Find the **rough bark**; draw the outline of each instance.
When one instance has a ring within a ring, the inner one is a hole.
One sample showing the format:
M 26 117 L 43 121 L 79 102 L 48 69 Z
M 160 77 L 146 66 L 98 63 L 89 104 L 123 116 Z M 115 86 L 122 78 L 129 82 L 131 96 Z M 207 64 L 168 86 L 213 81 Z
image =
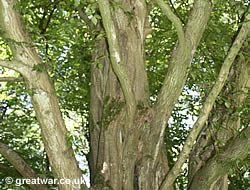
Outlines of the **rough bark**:
M 23 158 L 19 156 L 16 152 L 6 145 L 2 143 L 0 143 L 0 153 L 9 161 L 24 178 L 29 179 L 35 179 L 39 178 L 39 175 L 27 164 Z M 35 184 L 29 184 L 30 188 L 36 190 L 48 190 L 47 185 L 41 184 L 33 185 Z
M 107 40 L 100 40 L 97 46 L 98 52 L 95 58 L 102 57 L 103 59 L 95 59 L 98 63 L 92 67 L 91 108 L 91 127 L 90 131 L 91 145 L 90 161 L 92 158 L 91 169 L 93 186 L 100 187 L 104 186 L 115 189 L 159 189 L 160 185 L 168 172 L 167 158 L 163 146 L 163 139 L 166 125 L 176 101 L 183 88 L 187 75 L 187 71 L 205 28 L 212 8 L 208 0 L 197 0 L 185 29 L 178 22 L 175 16 L 172 20 L 179 30 L 179 40 L 174 51 L 162 92 L 160 94 L 158 102 L 153 109 L 148 107 L 147 79 L 145 70 L 144 49 L 145 27 L 147 21 L 146 12 L 146 5 L 143 0 L 126 2 L 120 1 L 121 7 L 115 8 L 107 1 L 98 1 Z M 169 15 L 171 21 L 173 14 Z M 114 114 L 111 120 L 110 115 Z
M 107 13 L 104 9 L 113 10 L 114 7 L 106 1 L 100 1 L 101 13 L 108 14 L 108 18 L 112 17 L 112 19 L 104 20 L 103 24 L 106 29 L 109 37 L 98 41 L 96 46 L 98 50 L 95 56 L 96 65 L 92 66 L 91 104 L 91 127 L 90 131 L 91 145 L 91 171 L 92 181 L 95 186 L 112 186 L 113 189 L 133 189 L 133 183 L 134 163 L 136 158 L 125 160 L 127 149 L 132 149 L 137 146 L 131 146 L 130 141 L 127 137 L 132 133 L 131 127 L 127 126 L 125 120 L 133 123 L 134 112 L 136 107 L 136 103 L 147 104 L 148 92 L 144 55 L 144 27 L 146 16 L 146 5 L 144 1 L 130 2 L 123 2 L 122 4 L 127 10 L 120 9 L 114 12 Z M 130 16 L 126 15 L 126 11 L 132 12 L 134 19 L 130 20 Z M 115 42 L 112 40 L 115 35 Z M 110 32 L 114 35 L 110 36 Z
M 188 155 L 211 109 L 216 97 L 224 84 L 230 66 L 241 44 L 242 40 L 231 49 L 233 53 L 228 56 L 214 90 L 208 98 L 200 117 L 185 145 L 179 159 L 173 169 L 169 172 L 168 164 L 163 141 L 166 125 L 185 83 L 192 59 L 206 26 L 212 9 L 211 0 L 196 0 L 187 23 L 184 28 L 178 18 L 171 11 L 168 5 L 160 0 L 155 0 L 176 27 L 179 39 L 173 51 L 165 80 L 157 101 L 151 109 L 148 104 L 148 88 L 144 54 L 145 27 L 147 23 L 147 10 L 145 0 L 115 1 L 97 0 L 102 18 L 102 23 L 98 24 L 99 32 L 105 31 L 106 36 L 97 40 L 96 45 L 97 52 L 93 56 L 96 64 L 92 66 L 91 73 L 90 138 L 90 155 L 89 159 L 92 189 L 138 190 L 165 189 L 172 189 L 172 185 Z M 57 98 L 54 93 L 54 88 L 45 69 L 41 72 L 33 69 L 33 65 L 43 64 L 32 47 L 30 40 L 16 12 L 12 9 L 13 1 L 1 0 L 0 6 L 2 22 L 8 37 L 15 41 L 21 42 L 21 46 L 14 43 L 9 44 L 15 58 L 10 62 L 0 60 L 0 66 L 8 67 L 21 73 L 26 85 L 30 89 L 32 100 L 41 128 L 45 146 L 55 177 L 60 178 L 80 178 L 81 174 L 74 156 L 72 148 L 67 146 L 66 137 L 66 128 L 59 109 Z M 71 185 L 61 185 L 60 189 L 80 189 Z
M 15 2 L 14 0 L 0 0 L 0 12 L 1 26 L 4 32 L 4 37 L 11 40 L 9 44 L 14 57 L 14 59 L 9 62 L 1 60 L 0 65 L 15 70 L 21 74 L 30 93 L 35 112 L 41 128 L 43 141 L 47 152 L 52 170 L 56 178 L 61 179 L 67 178 L 68 179 L 79 179 L 83 176 L 78 166 L 76 159 L 75 160 L 73 149 L 67 145 L 66 137 L 67 133 L 63 118 L 59 108 L 57 97 L 56 98 L 54 87 L 46 70 L 40 71 L 33 69 L 34 65 L 43 66 L 40 59 L 32 45 L 31 41 L 27 32 L 18 13 L 14 8 Z M 73 189 L 80 189 L 80 184 L 66 184 L 64 185 L 59 185 L 60 189 L 70 190 Z

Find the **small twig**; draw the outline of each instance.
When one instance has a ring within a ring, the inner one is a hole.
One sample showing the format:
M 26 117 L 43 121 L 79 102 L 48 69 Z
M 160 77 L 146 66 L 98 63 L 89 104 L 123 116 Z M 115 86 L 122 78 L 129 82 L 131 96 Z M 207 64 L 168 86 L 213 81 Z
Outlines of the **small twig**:
M 174 12 L 176 15 L 180 20 L 184 25 L 185 23 L 183 19 L 182 21 L 182 19 L 179 15 L 174 6 L 174 5 L 171 0 L 170 1 L 171 7 L 173 8 Z

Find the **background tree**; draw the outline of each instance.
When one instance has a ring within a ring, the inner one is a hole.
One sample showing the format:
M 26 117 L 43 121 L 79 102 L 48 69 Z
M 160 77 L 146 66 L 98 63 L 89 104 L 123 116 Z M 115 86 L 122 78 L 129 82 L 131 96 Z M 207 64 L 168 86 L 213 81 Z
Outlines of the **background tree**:
M 161 189 L 186 188 L 186 172 L 181 170 L 192 149 L 189 166 L 188 188 L 196 190 L 198 185 L 204 189 L 226 188 L 225 177 L 234 163 L 238 164 L 247 156 L 249 141 L 245 136 L 249 135 L 248 120 L 244 120 L 249 108 L 247 101 L 248 75 L 247 70 L 249 62 L 247 45 L 242 46 L 249 30 L 248 2 L 223 1 L 211 2 L 207 0 L 165 2 L 161 0 L 149 1 L 140 0 L 134 1 L 110 1 L 106 0 L 92 1 L 21 1 L 17 3 L 13 0 L 0 0 L 2 51 L 0 64 L 3 75 L 1 81 L 11 81 L 2 85 L 1 110 L 2 117 L 1 126 L 2 131 L 0 152 L 4 157 L 1 162 L 3 167 L 2 175 L 6 176 L 6 167 L 15 169 L 16 177 L 32 178 L 41 173 L 46 177 L 77 179 L 83 175 L 74 155 L 85 156 L 89 164 L 91 189 Z M 59 185 L 59 189 L 87 189 L 86 185 L 69 185 Z M 188 128 L 187 123 L 191 116 L 197 117 L 195 124 Z M 67 119 L 75 120 L 77 127 L 65 126 Z M 24 171 L 19 163 L 24 161 L 31 168 Z M 9 78 L 10 72 L 6 68 L 17 71 Z M 12 160 L 7 152 L 17 155 Z M 25 153 L 22 158 L 18 157 L 18 152 Z M 40 129 L 42 138 L 36 136 Z M 234 133 L 228 132 L 234 126 Z M 89 151 L 85 150 L 89 142 Z M 234 61 L 235 65 L 229 70 Z

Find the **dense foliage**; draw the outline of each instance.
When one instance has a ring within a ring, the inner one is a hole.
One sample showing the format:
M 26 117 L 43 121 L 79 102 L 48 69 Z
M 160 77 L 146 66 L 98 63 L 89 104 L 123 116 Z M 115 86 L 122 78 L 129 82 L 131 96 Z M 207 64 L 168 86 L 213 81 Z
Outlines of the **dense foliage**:
M 16 8 L 23 14 L 23 19 L 45 67 L 36 67 L 33 69 L 47 69 L 54 83 L 63 115 L 66 119 L 66 124 L 69 132 L 68 137 L 69 144 L 73 145 L 75 152 L 82 163 L 82 169 L 87 173 L 85 156 L 88 152 L 88 143 L 89 137 L 88 125 L 90 93 L 90 66 L 97 63 L 92 61 L 93 45 L 101 34 L 96 34 L 80 16 L 79 11 L 84 11 L 95 25 L 100 18 L 95 2 L 89 3 L 84 1 L 36 0 L 21 0 Z M 242 20 L 247 11 L 248 1 L 225 0 L 217 3 L 209 21 L 208 26 L 193 61 L 188 79 L 179 101 L 176 105 L 167 129 L 165 138 L 170 167 L 172 167 L 185 140 L 190 128 L 198 115 L 201 104 L 214 83 L 228 50 L 231 46 L 240 26 Z M 0 140 L 18 153 L 39 173 L 46 176 L 52 175 L 48 161 L 41 138 L 40 131 L 30 100 L 29 93 L 21 82 L 0 82 Z M 151 99 L 153 104 L 163 82 L 172 50 L 177 40 L 177 35 L 173 25 L 162 12 L 159 8 L 155 8 L 150 11 L 150 24 L 153 31 L 146 37 L 146 61 Z M 246 189 L 248 173 L 246 163 L 238 163 L 232 170 L 230 178 L 229 189 Z M 182 1 L 170 1 L 173 10 L 185 24 L 190 9 L 192 9 L 192 1 L 188 0 Z M 11 53 L 6 44 L 9 39 L 0 38 L 0 59 L 11 60 Z M 1 179 L 7 176 L 20 177 L 17 172 L 10 173 L 6 170 L 1 169 L 5 167 L 11 167 L 7 160 L 0 156 L 0 178 Z M 176 189 L 185 189 L 187 181 L 187 168 L 185 167 L 176 181 Z M 18 74 L 8 69 L 0 68 L 0 77 L 18 76 Z M 249 112 L 249 97 L 242 111 L 245 118 L 243 124 L 248 125 L 247 115 Z M 228 105 L 226 98 L 219 97 L 217 103 Z M 0 189 L 12 188 L 0 181 Z

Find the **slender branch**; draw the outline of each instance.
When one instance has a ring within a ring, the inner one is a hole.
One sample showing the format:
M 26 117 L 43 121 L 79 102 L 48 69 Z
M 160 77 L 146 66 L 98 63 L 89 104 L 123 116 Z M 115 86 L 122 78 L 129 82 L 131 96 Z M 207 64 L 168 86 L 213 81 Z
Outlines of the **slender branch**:
M 91 29 L 95 28 L 95 26 L 88 17 L 79 6 L 77 9 L 77 10 L 79 13 L 80 18 L 91 28 L 93 28 Z
M 16 82 L 23 81 L 23 78 L 21 77 L 0 77 L 0 82 Z
M 206 163 L 196 174 L 194 177 L 193 183 L 191 185 L 189 189 L 192 190 L 196 190 L 198 186 L 200 190 L 201 189 L 210 189 L 211 185 L 218 179 L 221 177 L 226 175 L 234 163 L 238 160 L 244 160 L 248 155 L 250 144 L 250 127 L 247 127 L 236 137 L 231 140 L 221 151 L 220 149 L 220 153 L 215 155 L 210 159 Z
M 48 9 L 44 9 L 43 15 L 41 19 L 40 20 L 39 28 L 41 32 L 40 31 L 41 34 L 45 33 L 46 29 L 46 27 L 44 30 L 44 26 L 43 26 L 45 21 L 46 15 L 47 17 L 48 11 L 50 9 L 46 8 Z
M 28 163 L 14 151 L 9 147 L 5 144 L 0 142 L 0 153 L 13 165 L 22 176 L 28 179 L 35 179 L 39 178 L 39 175 L 27 164 Z M 46 190 L 48 189 L 46 185 L 42 184 L 38 184 L 34 185 L 35 184 L 29 184 L 32 189 L 37 190 Z
M 184 32 L 180 18 L 179 18 L 172 12 L 171 7 L 162 0 L 155 0 L 156 2 L 164 12 L 164 14 L 166 14 L 168 18 L 174 25 L 176 29 L 178 36 L 180 44 L 180 45 L 184 47 L 185 45 L 185 37 Z
M 182 166 L 187 159 L 190 152 L 191 151 L 197 137 L 208 118 L 208 116 L 213 106 L 217 96 L 218 96 L 228 76 L 230 68 L 241 47 L 243 43 L 246 38 L 249 31 L 250 23 L 245 23 L 242 27 L 227 56 L 221 68 L 219 75 L 215 84 L 208 96 L 200 112 L 199 118 L 197 120 L 194 125 L 192 130 L 187 138 L 185 143 L 176 163 L 166 177 L 164 181 L 161 186 L 160 190 L 167 189 L 169 188 L 176 178 L 181 169 Z M 247 21 L 250 17 L 248 14 L 247 19 Z
M 102 18 L 102 19 L 106 33 L 109 46 L 110 55 L 111 59 L 111 64 L 114 71 L 120 82 L 121 86 L 126 102 L 128 110 L 129 117 L 134 117 L 135 110 L 136 106 L 135 107 L 136 103 L 135 97 L 133 93 L 132 86 L 129 78 L 126 72 L 122 66 L 119 47 L 118 41 L 118 37 L 116 34 L 114 23 L 113 23 L 110 10 L 110 5 L 108 0 L 98 0 L 98 3 Z
M 10 105 L 10 104 L 8 101 L 6 106 L 1 106 L 1 111 L 0 124 L 1 124 L 3 120 Z
M 177 11 L 174 6 L 174 5 L 171 0 L 168 2 L 170 2 L 172 9 L 173 7 L 174 12 L 178 18 L 179 18 L 183 25 L 185 24 L 184 20 L 180 17 Z
M 185 46 L 182 47 L 180 43 L 176 44 L 175 48 L 174 48 L 171 60 L 168 68 L 168 72 L 160 92 L 158 98 L 157 102 L 154 107 L 155 112 L 159 113 L 156 119 L 157 120 L 155 126 L 161 126 L 162 118 L 167 120 L 170 116 L 173 108 L 184 86 L 187 76 L 189 66 L 193 60 L 192 60 L 197 47 L 203 34 L 212 10 L 212 8 L 209 0 L 195 0 L 194 6 L 186 24 L 185 37 Z M 178 26 L 179 24 L 181 28 L 180 20 Z M 183 33 L 180 30 L 179 33 Z
M 47 10 L 44 11 L 44 16 L 45 14 L 44 18 L 42 18 L 40 22 L 41 22 L 40 25 L 41 34 L 44 34 L 47 30 L 48 27 L 50 23 L 55 10 L 57 6 L 57 4 L 54 4 L 54 5 L 51 11 L 50 10 L 50 14 L 48 18 L 45 26 L 44 27 L 44 22 L 43 22 L 45 19 L 45 15 L 46 17 L 45 13 L 49 11 Z

